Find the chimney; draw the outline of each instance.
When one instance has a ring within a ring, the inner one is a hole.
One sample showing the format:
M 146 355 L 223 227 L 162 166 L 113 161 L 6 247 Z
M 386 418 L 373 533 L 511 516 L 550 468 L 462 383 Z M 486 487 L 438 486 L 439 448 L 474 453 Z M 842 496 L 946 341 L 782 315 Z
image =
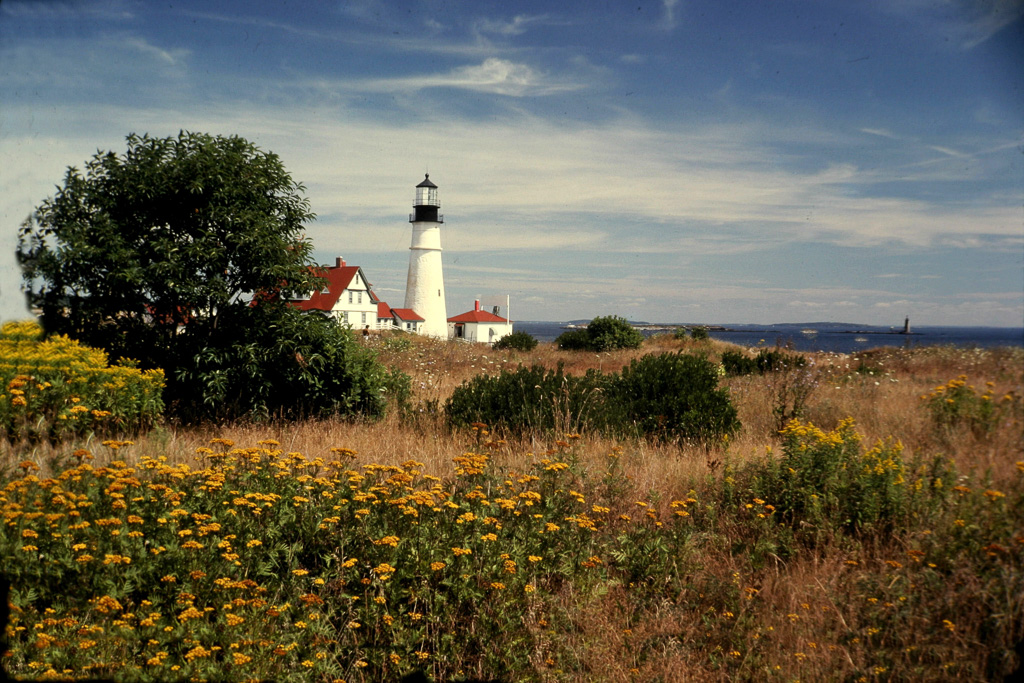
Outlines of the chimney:
M 339 267 L 343 267 L 346 265 L 345 260 L 341 257 L 336 257 L 336 267 L 341 268 Z
M 475 306 L 474 310 L 478 312 L 478 311 L 482 310 L 480 308 L 480 301 L 481 300 L 477 299 L 475 301 Z

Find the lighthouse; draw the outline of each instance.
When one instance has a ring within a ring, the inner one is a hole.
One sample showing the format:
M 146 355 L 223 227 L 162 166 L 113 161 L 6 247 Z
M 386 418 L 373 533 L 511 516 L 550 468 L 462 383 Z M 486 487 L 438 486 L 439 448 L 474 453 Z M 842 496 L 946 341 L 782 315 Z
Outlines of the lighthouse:
M 412 227 L 412 236 L 405 302 L 405 309 L 411 309 L 424 319 L 421 329 L 421 334 L 441 338 L 448 338 L 448 332 L 441 253 L 440 227 L 444 219 L 439 213 L 440 205 L 437 186 L 426 177 L 416 188 L 414 211 L 410 216 Z

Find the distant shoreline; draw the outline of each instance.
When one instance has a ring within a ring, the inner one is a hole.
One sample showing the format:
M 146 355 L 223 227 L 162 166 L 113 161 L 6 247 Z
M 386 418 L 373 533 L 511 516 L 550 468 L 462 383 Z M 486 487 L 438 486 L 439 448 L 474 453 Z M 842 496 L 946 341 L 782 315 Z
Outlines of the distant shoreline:
M 1009 347 L 1024 348 L 1024 327 L 911 325 L 910 333 L 904 333 L 903 326 L 875 327 L 861 323 L 838 322 L 758 324 L 727 324 L 655 323 L 647 321 L 628 321 L 646 337 L 703 327 L 709 332 L 711 338 L 749 348 L 755 348 L 767 345 L 780 345 L 802 351 L 828 351 L 850 353 L 881 346 L 908 346 Z M 516 329 L 531 334 L 540 341 L 553 341 L 565 331 L 585 327 L 590 320 L 563 321 L 516 321 Z
M 804 328 L 818 332 L 857 334 L 905 334 L 901 326 L 874 326 L 861 323 L 822 322 L 751 324 L 743 323 L 721 324 L 687 323 L 655 323 L 635 321 L 626 321 L 634 328 L 644 331 L 670 331 L 700 327 L 710 331 L 739 332 L 754 332 L 761 330 L 768 333 L 797 328 Z M 1012 331 L 1017 330 L 1024 331 L 1023 326 L 973 325 L 939 325 L 922 323 L 916 326 L 912 325 L 910 335 L 921 334 L 915 331 L 915 327 L 926 329 L 974 329 Z M 589 320 L 554 321 L 532 320 L 522 320 L 515 322 L 527 324 L 557 325 L 564 329 L 577 329 L 588 325 Z

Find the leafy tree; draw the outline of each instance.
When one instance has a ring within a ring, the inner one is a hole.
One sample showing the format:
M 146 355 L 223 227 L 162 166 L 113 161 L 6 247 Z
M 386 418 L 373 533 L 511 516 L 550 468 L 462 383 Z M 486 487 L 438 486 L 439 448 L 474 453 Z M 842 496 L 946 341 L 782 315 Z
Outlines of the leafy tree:
M 617 316 L 595 317 L 583 330 L 573 330 L 565 332 L 555 340 L 560 349 L 571 350 L 607 351 L 624 348 L 639 348 L 643 342 L 642 334 L 624 319 Z
M 39 309 L 46 333 L 65 334 L 118 355 L 138 359 L 143 367 L 162 367 L 168 374 L 167 402 L 171 409 L 188 416 L 234 417 L 255 412 L 317 412 L 322 409 L 379 411 L 379 401 L 365 398 L 374 389 L 356 380 L 373 365 L 318 318 L 300 319 L 282 300 L 322 285 L 311 269 L 312 243 L 303 234 L 304 224 L 314 219 L 303 186 L 293 181 L 276 155 L 262 151 L 243 138 L 184 132 L 169 138 L 128 135 L 126 153 L 98 152 L 81 169 L 69 168 L 55 195 L 45 200 L 21 227 L 17 253 L 23 272 L 23 286 L 32 307 Z M 326 403 L 321 402 L 329 390 L 343 392 Z

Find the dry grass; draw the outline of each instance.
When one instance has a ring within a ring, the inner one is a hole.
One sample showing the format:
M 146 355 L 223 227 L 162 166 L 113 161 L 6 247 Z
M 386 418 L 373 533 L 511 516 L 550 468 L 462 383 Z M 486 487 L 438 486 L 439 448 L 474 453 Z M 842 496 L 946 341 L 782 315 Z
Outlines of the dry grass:
M 243 444 L 273 437 L 288 451 L 298 451 L 312 457 L 328 455 L 331 446 L 355 449 L 364 462 L 399 463 L 413 454 L 431 471 L 442 475 L 451 469 L 451 458 L 475 447 L 472 434 L 451 433 L 435 413 L 458 386 L 476 375 L 537 364 L 553 369 L 561 364 L 568 373 L 581 374 L 592 368 L 613 373 L 642 354 L 681 351 L 702 354 L 716 361 L 724 350 L 739 348 L 723 342 L 676 340 L 669 334 L 649 338 L 642 349 L 598 353 L 561 351 L 553 344 L 540 344 L 534 352 L 495 351 L 482 344 L 453 343 L 408 336 L 409 348 L 400 351 L 388 350 L 385 336 L 373 338 L 384 364 L 410 374 L 418 419 L 403 420 L 392 414 L 382 421 L 324 420 L 293 423 L 187 427 L 168 426 L 136 438 L 136 446 L 116 457 L 159 456 L 184 458 L 216 436 Z M 1024 427 L 1011 420 L 982 440 L 964 429 L 953 433 L 936 429 L 920 398 L 934 387 L 963 374 L 976 387 L 994 381 L 997 397 L 1010 392 L 1024 396 L 1024 349 L 959 349 L 948 346 L 915 349 L 881 348 L 855 354 L 807 353 L 815 386 L 804 410 L 804 418 L 824 428 L 832 428 L 839 420 L 852 416 L 867 443 L 892 436 L 901 440 L 909 456 L 945 454 L 963 471 L 989 472 L 994 482 L 1016 475 L 1014 463 L 1024 458 Z M 596 435 L 587 435 L 576 451 L 582 466 L 601 472 L 612 449 L 621 448 L 620 464 L 631 483 L 633 496 L 671 499 L 689 487 L 688 482 L 717 474 L 723 462 L 740 463 L 778 447 L 777 421 L 772 412 L 779 399 L 770 374 L 725 379 L 743 428 L 727 445 L 710 447 L 658 445 L 644 442 L 619 442 Z M 501 449 L 500 464 L 515 469 L 533 454 L 546 452 L 561 435 L 539 434 Z M 32 458 L 43 464 L 56 452 L 40 445 Z

